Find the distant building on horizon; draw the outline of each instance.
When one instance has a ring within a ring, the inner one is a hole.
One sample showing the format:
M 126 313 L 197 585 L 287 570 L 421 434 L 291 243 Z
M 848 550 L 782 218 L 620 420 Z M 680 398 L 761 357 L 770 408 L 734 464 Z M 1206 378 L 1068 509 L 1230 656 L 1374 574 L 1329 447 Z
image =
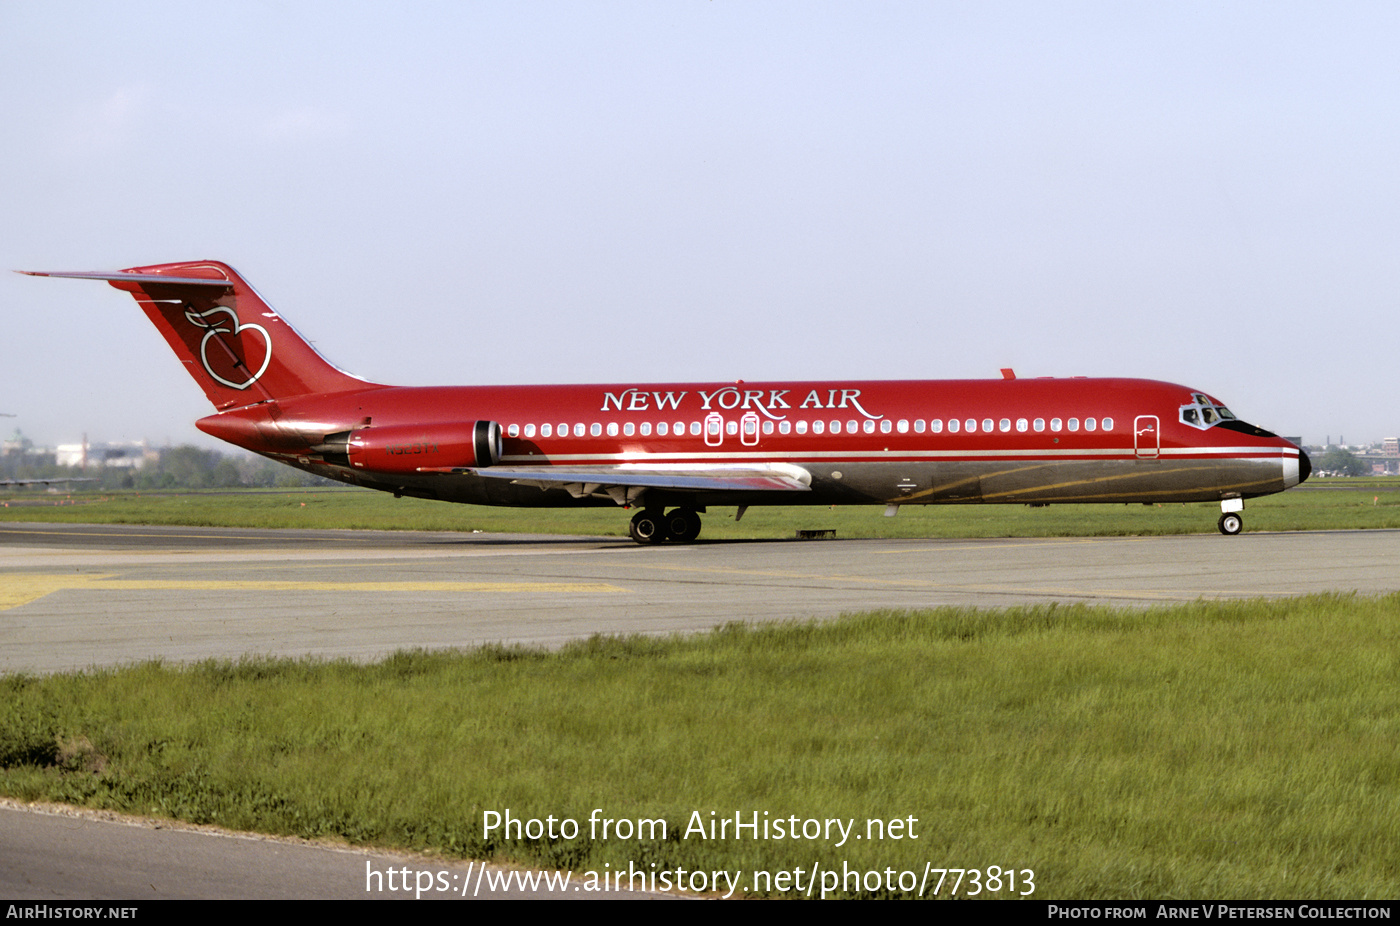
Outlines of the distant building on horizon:
M 134 469 L 159 460 L 159 451 L 151 448 L 147 442 L 143 441 L 82 443 L 58 445 L 55 449 L 55 460 L 58 465 L 74 467 L 104 467 Z

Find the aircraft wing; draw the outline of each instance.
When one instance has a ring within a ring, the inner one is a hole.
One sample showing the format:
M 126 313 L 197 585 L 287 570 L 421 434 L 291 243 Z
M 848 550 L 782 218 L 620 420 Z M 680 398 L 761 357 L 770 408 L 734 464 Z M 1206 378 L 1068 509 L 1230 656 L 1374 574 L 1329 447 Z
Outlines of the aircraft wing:
M 605 494 L 619 504 L 635 503 L 646 489 L 669 489 L 695 492 L 810 491 L 811 475 L 804 469 L 788 464 L 664 466 L 622 465 L 612 466 L 580 466 L 454 468 L 452 472 L 508 481 L 515 484 L 534 486 L 541 489 L 562 488 L 577 498 Z

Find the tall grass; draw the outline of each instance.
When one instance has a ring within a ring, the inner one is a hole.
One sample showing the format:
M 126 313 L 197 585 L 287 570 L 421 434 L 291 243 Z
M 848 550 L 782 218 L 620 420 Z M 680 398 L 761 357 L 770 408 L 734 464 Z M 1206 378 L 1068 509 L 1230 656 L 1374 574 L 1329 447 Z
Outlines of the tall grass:
M 306 660 L 246 660 L 3 679 L 0 788 L 4 793 L 257 830 L 574 868 L 628 864 L 763 870 L 849 865 L 863 870 L 993 866 L 1035 870 L 1036 897 L 1394 897 L 1400 872 L 1400 594 L 1371 599 L 1334 595 L 1285 600 L 1201 603 L 1143 611 L 1076 606 L 877 612 L 825 623 L 729 627 L 684 639 L 596 638 L 553 652 L 497 647 L 463 653 L 404 652 L 372 665 Z M 825 819 L 916 818 L 916 840 L 711 840 L 681 837 L 695 811 Z M 519 818 L 572 817 L 585 827 L 576 840 L 508 839 L 483 833 L 483 811 L 508 809 Z M 586 820 L 596 807 L 609 818 L 665 818 L 668 839 L 589 839 Z

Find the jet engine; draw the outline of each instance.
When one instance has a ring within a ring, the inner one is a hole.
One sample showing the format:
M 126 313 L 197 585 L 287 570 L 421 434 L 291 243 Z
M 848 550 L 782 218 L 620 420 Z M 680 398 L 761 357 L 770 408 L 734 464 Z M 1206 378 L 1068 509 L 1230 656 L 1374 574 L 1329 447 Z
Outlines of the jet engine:
M 502 453 L 502 428 L 494 420 L 450 424 L 368 427 L 326 436 L 326 442 L 315 449 L 324 453 L 329 463 L 343 454 L 347 465 L 355 469 L 375 472 L 410 473 L 423 469 L 442 469 L 460 467 L 486 467 L 498 463 Z

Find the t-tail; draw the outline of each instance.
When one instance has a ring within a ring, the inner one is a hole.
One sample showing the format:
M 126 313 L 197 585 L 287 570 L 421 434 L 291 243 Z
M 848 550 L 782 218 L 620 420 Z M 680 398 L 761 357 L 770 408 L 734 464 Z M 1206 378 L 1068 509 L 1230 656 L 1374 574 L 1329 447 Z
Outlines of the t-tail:
M 115 272 L 24 272 L 39 276 L 105 280 L 118 289 L 131 293 L 219 412 L 300 396 L 351 392 L 377 387 L 334 367 L 281 318 L 234 269 L 220 262 L 208 260 L 137 267 Z

